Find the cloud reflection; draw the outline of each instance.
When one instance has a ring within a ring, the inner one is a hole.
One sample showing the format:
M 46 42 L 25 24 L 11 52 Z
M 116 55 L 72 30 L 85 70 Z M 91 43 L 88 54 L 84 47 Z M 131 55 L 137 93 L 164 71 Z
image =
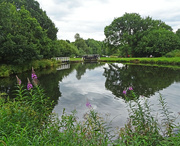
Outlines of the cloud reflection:
M 87 98 L 94 110 L 96 110 L 103 115 L 107 114 L 111 116 L 109 116 L 109 120 L 115 119 L 113 121 L 113 125 L 116 126 L 124 124 L 126 120 L 126 115 L 127 111 L 125 107 L 126 106 L 123 100 L 122 99 L 118 100 L 116 100 L 110 91 L 105 89 L 105 82 L 106 78 L 102 75 L 104 70 L 103 67 L 99 67 L 92 70 L 87 70 L 85 74 L 81 77 L 81 81 L 76 78 L 76 73 L 75 71 L 66 78 L 61 81 L 59 86 L 62 94 L 62 95 L 59 99 L 58 104 L 55 106 L 54 111 L 60 115 L 62 114 L 63 108 L 65 108 L 67 113 L 69 113 L 75 109 L 77 110 L 77 115 L 80 119 L 81 120 L 83 116 L 83 114 L 89 110 L 86 106 L 86 104 Z M 120 117 L 121 121 L 118 121 Z

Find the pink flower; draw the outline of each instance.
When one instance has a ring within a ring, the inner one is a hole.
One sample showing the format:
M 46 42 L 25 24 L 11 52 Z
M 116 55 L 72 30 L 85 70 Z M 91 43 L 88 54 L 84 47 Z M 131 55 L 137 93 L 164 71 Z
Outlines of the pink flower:
M 27 88 L 29 91 L 32 87 L 33 89 L 33 86 L 30 81 L 28 77 L 27 79 L 28 81 Z
M 127 95 L 126 94 L 126 90 L 123 90 L 123 94 Z
M 32 66 L 32 79 L 37 79 L 37 75 L 36 75 L 34 70 Z
M 133 90 L 132 85 L 131 87 L 130 85 L 129 90 Z
M 38 84 L 38 82 L 37 75 L 36 75 L 34 70 L 32 66 L 32 74 L 31 78 L 32 76 L 32 81 L 35 86 L 39 85 Z
M 89 103 L 87 100 L 86 105 L 88 108 L 92 107 L 90 103 L 90 101 Z
M 21 81 L 16 74 L 17 82 L 18 83 L 16 84 L 21 85 L 22 82 Z

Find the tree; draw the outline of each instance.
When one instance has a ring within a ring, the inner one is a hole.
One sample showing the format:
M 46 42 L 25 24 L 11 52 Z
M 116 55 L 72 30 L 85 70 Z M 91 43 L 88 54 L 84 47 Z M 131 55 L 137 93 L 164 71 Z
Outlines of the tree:
M 136 55 L 135 52 L 136 49 L 137 51 L 137 46 L 142 37 L 146 34 L 146 31 L 148 31 L 156 29 L 163 28 L 170 31 L 173 29 L 171 27 L 167 25 L 163 22 L 159 20 L 153 20 L 149 17 L 145 18 L 145 19 L 140 16 L 139 14 L 135 13 L 125 13 L 123 16 L 115 19 L 114 20 L 110 25 L 105 27 L 104 32 L 106 37 L 105 42 L 113 49 L 120 49 L 122 53 L 124 51 L 122 50 L 126 50 L 127 51 L 123 53 L 129 52 L 133 55 L 132 56 Z M 124 48 L 124 45 L 126 49 L 121 49 Z M 128 47 L 128 52 L 127 50 Z
M 85 41 L 88 47 L 92 49 L 92 54 L 97 54 L 101 55 L 102 53 L 102 46 L 103 46 L 102 42 L 94 40 L 95 39 L 89 39 Z
M 90 48 L 89 49 L 84 39 L 80 37 L 80 36 L 77 32 L 74 37 L 75 37 L 75 40 L 74 45 L 78 48 L 79 52 L 79 56 L 80 54 L 81 56 L 87 54 L 91 54 L 92 52 Z
M 73 56 L 75 56 L 79 54 L 79 52 L 77 48 L 77 47 L 72 44 L 71 44 L 64 40 L 59 40 L 57 41 L 58 43 L 58 52 L 57 56 L 70 56 L 68 57 Z
M 17 10 L 20 10 L 22 6 L 26 7 L 24 8 L 29 11 L 32 17 L 36 18 L 38 22 L 43 29 L 45 31 L 46 31 L 48 37 L 52 40 L 56 40 L 57 38 L 57 34 L 58 30 L 55 26 L 55 25 L 52 21 L 47 15 L 46 12 L 41 9 L 39 3 L 37 1 L 33 0 L 0 0 L 0 3 L 5 2 L 9 2 L 15 5 Z
M 180 49 L 180 41 L 177 35 L 170 31 L 163 29 L 155 29 L 150 31 L 145 35 L 144 35 L 138 45 L 136 52 L 136 56 L 151 56 L 149 55 L 158 56 L 156 57 L 162 56 L 169 52 L 173 50 Z
M 75 39 L 75 41 L 81 39 L 80 36 L 79 32 L 78 34 L 77 32 L 74 37 Z
M 180 30 L 179 28 L 176 32 L 176 34 L 180 39 Z
M 0 11 L 0 18 L 1 16 L 0 23 L 1 28 L 0 33 L 0 40 L 1 46 L 0 51 L 1 61 L 4 63 L 16 63 L 20 64 L 35 59 L 39 59 L 44 57 L 43 51 L 44 52 L 48 52 L 46 51 L 50 48 L 46 48 L 46 46 L 48 38 L 46 33 L 42 28 L 35 18 L 32 18 L 29 12 L 23 6 L 19 11 L 13 4 L 7 3 L 0 3 L 0 9 L 3 11 Z

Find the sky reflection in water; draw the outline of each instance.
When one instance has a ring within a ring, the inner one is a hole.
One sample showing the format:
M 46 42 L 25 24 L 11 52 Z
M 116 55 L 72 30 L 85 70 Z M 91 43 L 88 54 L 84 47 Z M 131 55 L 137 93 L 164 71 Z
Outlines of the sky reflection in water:
M 81 77 L 78 81 L 77 76 L 77 71 L 75 70 L 60 82 L 59 83 L 59 89 L 62 95 L 59 97 L 58 104 L 55 106 L 54 111 L 56 114 L 57 112 L 60 117 L 62 113 L 64 107 L 66 109 L 66 113 L 69 113 L 75 109 L 76 109 L 77 113 L 77 117 L 81 120 L 84 114 L 89 110 L 86 106 L 87 99 L 89 101 L 93 108 L 94 109 L 104 116 L 105 115 L 109 115 L 105 117 L 109 120 L 106 121 L 110 121 L 112 120 L 113 127 L 120 126 L 120 127 L 124 125 L 126 123 L 128 114 L 125 101 L 121 98 L 118 98 L 114 95 L 113 95 L 111 91 L 106 89 L 105 84 L 105 83 L 107 79 L 103 74 L 104 74 L 104 67 L 108 68 L 108 63 L 103 66 L 97 67 L 93 70 L 91 70 L 87 69 L 85 73 Z M 177 115 L 178 112 L 180 112 L 179 108 L 180 100 L 179 96 L 180 94 L 180 83 L 178 82 L 174 82 L 173 84 L 159 91 L 163 96 L 166 100 L 171 108 L 170 109 Z M 153 94 L 149 99 L 154 106 L 153 109 L 155 110 L 154 112 L 156 115 L 158 107 L 157 104 L 157 100 L 160 94 L 156 92 L 154 96 Z M 121 64 L 115 64 L 120 68 L 124 66 Z M 180 119 L 177 120 L 180 121 Z

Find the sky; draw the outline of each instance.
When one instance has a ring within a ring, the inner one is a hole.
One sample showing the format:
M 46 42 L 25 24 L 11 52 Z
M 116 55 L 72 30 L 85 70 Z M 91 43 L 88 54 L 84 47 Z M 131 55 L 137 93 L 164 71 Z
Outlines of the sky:
M 86 39 L 91 38 L 89 39 L 94 39 L 102 42 L 105 38 L 104 32 L 104 28 L 112 23 L 115 18 L 122 17 L 126 13 L 137 13 L 144 18 L 148 16 L 155 20 L 160 20 L 164 22 L 172 27 L 174 32 L 180 28 L 180 0 L 35 0 L 39 2 L 40 6 L 46 13 L 55 24 L 58 29 L 58 34 L 57 32 L 58 39 L 67 40 L 71 41 L 71 42 L 75 41 L 74 37 L 76 33 L 79 33 L 81 38 Z

